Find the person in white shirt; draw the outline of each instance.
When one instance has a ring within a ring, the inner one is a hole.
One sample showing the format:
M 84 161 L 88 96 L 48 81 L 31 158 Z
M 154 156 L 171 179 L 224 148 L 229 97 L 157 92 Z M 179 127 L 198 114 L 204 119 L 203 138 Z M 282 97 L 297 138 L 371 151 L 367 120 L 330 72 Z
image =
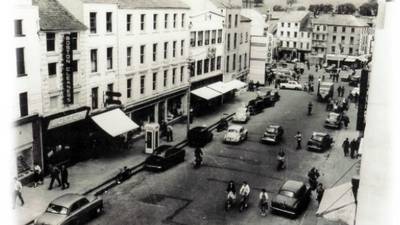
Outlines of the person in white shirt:
M 250 188 L 249 184 L 245 181 L 244 181 L 240 189 L 239 194 L 243 197 L 244 207 L 247 208 L 247 203 L 249 196 L 250 192 Z
M 16 178 L 18 177 L 14 177 L 14 197 L 13 208 L 15 208 L 15 205 L 17 197 L 19 198 L 21 202 L 21 206 L 25 205 L 24 204 L 24 201 L 22 195 L 22 186 L 21 182 Z
M 264 216 L 266 215 L 266 211 L 268 208 L 268 199 L 269 199 L 268 195 L 266 191 L 266 189 L 262 189 L 262 190 L 259 195 L 260 205 L 261 215 Z

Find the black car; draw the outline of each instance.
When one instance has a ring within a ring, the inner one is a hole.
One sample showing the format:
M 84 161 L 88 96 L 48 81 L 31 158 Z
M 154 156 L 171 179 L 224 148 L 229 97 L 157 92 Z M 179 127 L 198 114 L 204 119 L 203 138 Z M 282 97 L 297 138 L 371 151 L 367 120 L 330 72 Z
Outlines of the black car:
M 262 99 L 256 98 L 257 99 L 250 100 L 247 106 L 248 109 L 250 113 L 250 115 L 254 115 L 262 112 L 264 108 L 264 101 Z
M 353 74 L 355 75 L 351 75 L 349 78 L 349 85 L 355 87 L 357 87 L 360 81 L 360 75 L 358 74 Z
M 269 107 L 274 106 L 275 101 L 272 100 L 271 92 L 269 91 L 265 92 L 267 93 L 263 93 L 257 97 L 258 100 L 262 100 L 264 108 L 265 108 Z
M 320 132 L 313 132 L 313 133 L 307 144 L 308 150 L 312 150 L 321 152 L 325 150 L 330 148 L 332 143 L 333 143 L 333 139 L 329 134 Z
M 344 114 L 340 113 L 330 112 L 328 115 L 327 119 L 325 121 L 324 126 L 327 127 L 337 128 L 340 129 L 342 127 L 343 115 Z
M 278 90 L 272 90 L 270 93 L 271 100 L 275 102 L 279 101 L 280 100 L 280 96 Z
M 206 127 L 202 126 L 197 126 L 199 127 L 195 127 L 189 130 L 188 135 L 188 145 L 191 147 L 203 147 L 208 143 L 212 141 L 213 137 L 213 135 L 211 131 L 209 131 Z
M 167 169 L 184 161 L 185 155 L 185 150 L 183 149 L 174 148 L 170 145 L 162 145 L 160 146 L 154 150 L 153 154 L 148 157 L 145 161 L 145 162 L 144 166 L 146 170 L 155 171 L 163 171 Z
M 284 131 L 282 127 L 283 126 L 277 125 L 269 125 L 264 133 L 263 137 L 261 139 L 262 142 L 277 143 L 280 141 L 283 135 Z
M 303 182 L 291 180 L 287 180 L 282 186 L 279 190 L 278 194 L 272 199 L 271 203 L 271 207 L 272 213 L 276 214 L 280 213 L 286 215 L 293 218 L 299 215 L 302 211 L 306 209 L 310 201 L 311 191 Z

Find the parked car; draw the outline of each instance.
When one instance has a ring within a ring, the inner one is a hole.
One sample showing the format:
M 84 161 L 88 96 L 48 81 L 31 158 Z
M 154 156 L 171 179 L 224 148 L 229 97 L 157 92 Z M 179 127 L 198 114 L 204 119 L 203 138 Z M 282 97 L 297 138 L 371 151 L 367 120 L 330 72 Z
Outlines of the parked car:
M 350 93 L 350 97 L 353 98 L 357 95 L 358 97 L 360 93 L 360 88 L 359 87 L 355 87 L 355 89 L 354 87 Z
M 189 130 L 188 137 L 188 145 L 191 147 L 203 147 L 208 143 L 212 141 L 213 137 L 213 133 L 203 126 L 197 126 L 199 127 L 195 127 Z
M 264 109 L 265 108 L 269 107 L 274 106 L 274 102 L 271 97 L 270 91 L 266 91 L 268 92 L 258 92 L 258 94 L 257 99 L 262 100 L 263 104 Z
M 247 106 L 248 110 L 250 113 L 250 115 L 255 115 L 262 112 L 264 108 L 264 104 L 263 100 L 259 99 L 255 98 L 257 99 L 250 100 Z
M 340 128 L 342 127 L 343 115 L 344 114 L 340 113 L 330 112 L 327 117 L 324 124 L 325 127 Z
M 237 123 L 246 123 L 250 118 L 250 113 L 247 107 L 242 107 L 238 109 L 232 119 L 232 122 Z
M 289 81 L 285 83 L 280 83 L 280 88 L 282 89 L 286 89 L 301 90 L 303 89 L 303 86 L 296 81 L 292 81 L 294 80 L 290 81 Z
M 151 155 L 145 160 L 144 167 L 146 170 L 157 171 L 163 171 L 167 169 L 184 161 L 185 157 L 185 150 L 183 149 L 173 148 L 173 146 L 169 145 L 162 145 L 160 146 L 154 150 L 153 154 Z
M 271 90 L 270 95 L 272 101 L 276 102 L 280 100 L 280 98 L 279 91 L 274 89 L 275 90 Z
M 100 198 L 96 198 L 92 201 L 89 201 L 88 198 L 79 194 L 69 193 L 61 196 L 53 200 L 48 206 L 44 213 L 43 213 L 34 220 L 34 225 L 62 225 L 79 224 L 83 224 L 89 221 L 103 212 L 103 200 Z
M 337 71 L 336 65 L 329 65 L 329 66 L 325 68 L 325 71 L 328 73 L 336 73 Z
M 248 134 L 248 130 L 243 127 L 244 126 L 238 125 L 232 125 L 228 128 L 227 132 L 224 137 L 224 142 L 227 143 L 238 143 L 247 139 Z
M 318 97 L 318 101 L 327 101 L 328 99 L 333 97 L 334 89 L 334 84 L 331 82 L 321 82 L 319 86 Z
M 353 74 L 355 75 L 351 75 L 349 79 L 349 85 L 352 86 L 357 87 L 360 81 L 361 75 L 359 74 Z
M 307 146 L 309 150 L 313 150 L 321 152 L 325 150 L 330 148 L 333 141 L 332 137 L 329 134 L 321 132 L 313 132 L 313 133 L 307 144 Z
M 288 180 L 282 186 L 279 190 L 277 195 L 272 199 L 271 203 L 271 207 L 272 213 L 276 214 L 281 213 L 290 217 L 293 218 L 299 215 L 302 211 L 306 209 L 310 201 L 311 189 L 307 187 L 304 183 L 300 181 Z
M 262 142 L 278 143 L 281 139 L 283 135 L 284 131 L 282 127 L 279 125 L 269 125 L 266 129 L 262 138 L 261 139 Z

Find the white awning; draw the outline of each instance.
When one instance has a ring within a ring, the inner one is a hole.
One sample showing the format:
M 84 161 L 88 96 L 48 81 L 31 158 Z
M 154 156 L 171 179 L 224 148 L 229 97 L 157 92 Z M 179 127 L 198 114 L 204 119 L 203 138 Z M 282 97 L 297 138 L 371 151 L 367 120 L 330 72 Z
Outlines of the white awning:
M 229 88 L 235 89 L 239 89 L 243 88 L 247 86 L 247 84 L 241 81 L 235 79 L 235 80 L 230 81 L 224 84 Z
M 91 117 L 92 120 L 100 127 L 106 132 L 113 137 L 120 135 L 132 130 L 139 128 L 139 126 L 135 123 L 127 116 L 124 113 L 124 112 L 117 108 Z
M 210 88 L 206 87 L 202 87 L 191 91 L 191 93 L 197 96 L 206 100 L 209 100 L 216 97 L 221 96 L 221 93 L 218 92 Z
M 236 88 L 229 87 L 224 83 L 220 81 L 217 82 L 209 85 L 207 87 L 212 89 L 223 94 L 227 93 L 235 89 Z

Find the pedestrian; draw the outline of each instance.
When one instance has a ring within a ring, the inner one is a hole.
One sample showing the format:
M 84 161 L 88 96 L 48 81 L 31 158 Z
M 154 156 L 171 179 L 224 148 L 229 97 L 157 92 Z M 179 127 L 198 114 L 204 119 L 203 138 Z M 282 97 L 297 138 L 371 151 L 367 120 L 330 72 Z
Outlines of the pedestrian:
M 320 174 L 318 170 L 314 167 L 312 167 L 312 168 L 308 173 L 309 182 L 311 190 L 315 190 L 317 188 L 318 180 L 319 176 L 320 178 Z
M 302 148 L 301 146 L 302 136 L 299 130 L 295 136 L 297 143 L 297 144 L 296 150 L 298 150 Z
M 70 185 L 68 181 L 68 171 L 65 165 L 62 165 L 60 169 L 61 177 L 62 189 L 66 189 L 69 188 Z
M 167 125 L 165 121 L 166 120 L 162 120 L 160 126 L 161 132 L 161 136 L 167 136 L 167 128 L 166 130 L 167 126 Z
M 315 65 L 315 71 L 318 72 L 318 67 L 319 66 Z
M 350 123 L 349 117 L 346 115 L 344 115 L 343 118 L 343 122 L 345 126 L 346 130 L 348 128 L 348 124 Z
M 345 89 L 344 85 L 343 87 L 342 85 L 341 92 L 341 97 L 344 97 Z
M 325 75 L 322 75 L 322 81 L 325 81 Z
M 316 199 L 318 202 L 319 205 L 321 201 L 325 190 L 324 191 L 323 184 L 321 183 L 319 183 L 317 189 L 316 188 L 317 197 Z
M 263 188 L 260 193 L 259 196 L 259 200 L 260 200 L 259 204 L 261 213 L 262 216 L 266 216 L 266 212 L 268 209 L 268 199 L 269 199 L 268 195 L 266 191 L 267 190 Z
M 173 141 L 173 129 L 171 125 L 168 125 L 167 128 L 167 142 L 169 142 Z
M 51 179 L 50 184 L 48 188 L 48 190 L 51 190 L 53 186 L 55 180 L 57 180 L 58 184 L 59 184 L 58 187 L 60 187 L 62 185 L 60 180 L 59 175 L 60 172 L 58 168 L 57 167 L 50 164 L 50 175 Z
M 194 113 L 192 112 L 194 112 L 192 107 L 190 107 L 189 114 L 189 121 L 191 125 L 193 122 L 194 117 Z
M 19 198 L 20 202 L 21 202 L 21 206 L 23 206 L 25 202 L 24 201 L 23 197 L 22 196 L 22 184 L 18 179 L 17 177 L 14 177 L 14 194 L 13 201 L 14 199 L 13 204 L 13 208 L 14 210 L 17 198 Z
M 349 149 L 350 145 L 349 140 L 350 139 L 346 138 L 342 145 L 343 150 L 344 152 L 344 156 L 347 157 L 349 153 Z
M 352 159 L 356 158 L 356 154 L 355 156 L 357 149 L 357 144 L 355 139 L 353 139 L 350 143 L 350 156 Z
M 36 188 L 39 184 L 43 184 L 43 178 L 42 171 L 41 167 L 37 164 L 34 164 L 34 177 L 33 175 L 34 181 L 34 187 Z
M 340 97 L 341 93 L 341 86 L 338 86 L 337 89 L 338 97 Z

